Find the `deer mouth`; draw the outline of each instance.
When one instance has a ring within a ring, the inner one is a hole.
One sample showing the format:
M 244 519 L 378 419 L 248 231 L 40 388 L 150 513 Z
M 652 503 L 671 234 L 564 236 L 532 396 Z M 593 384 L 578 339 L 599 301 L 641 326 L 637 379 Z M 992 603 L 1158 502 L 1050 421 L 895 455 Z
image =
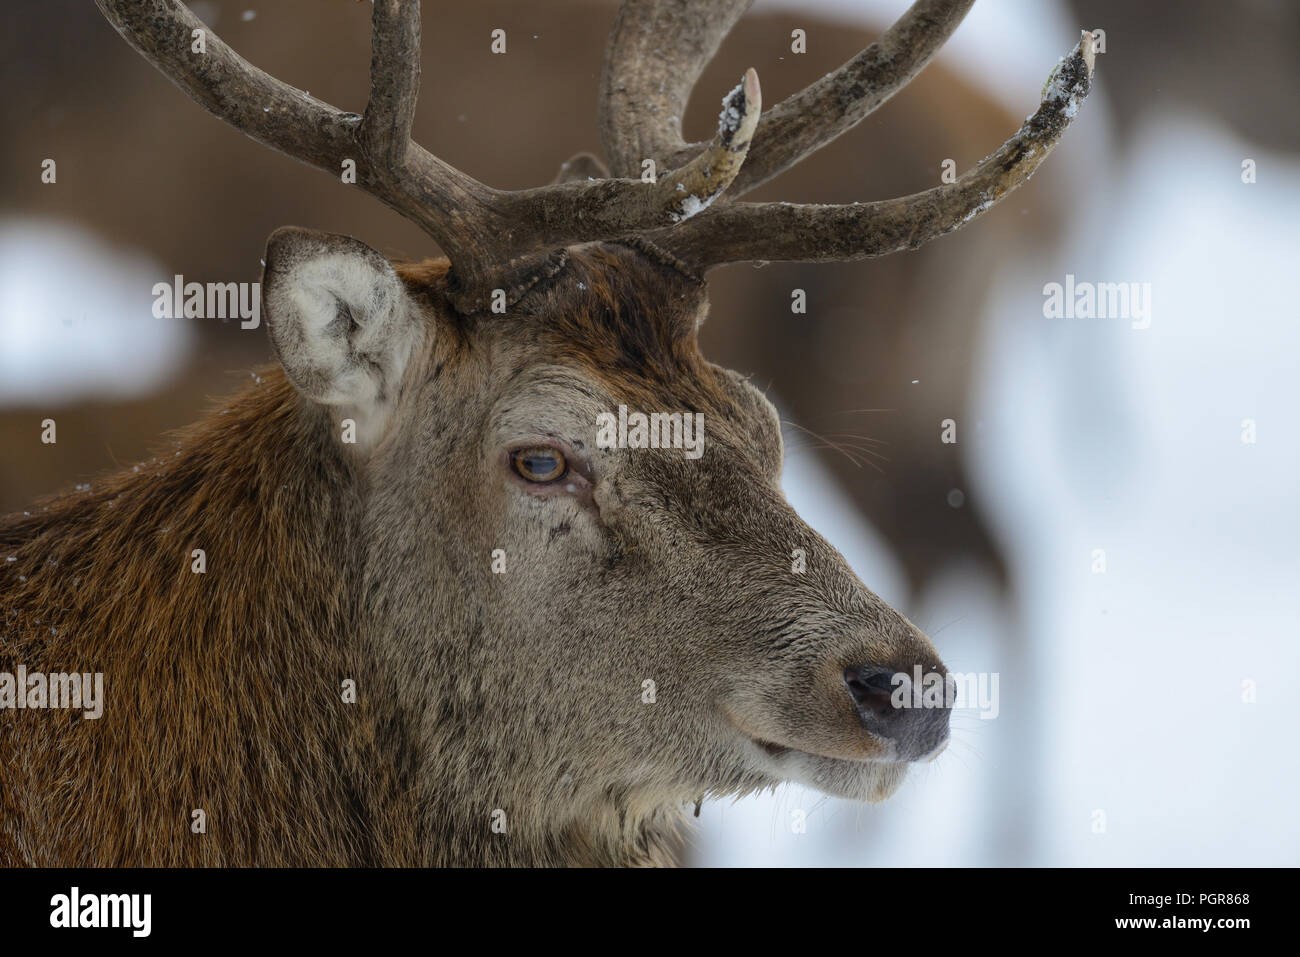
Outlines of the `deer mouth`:
M 741 734 L 770 760 L 777 761 L 798 757 L 825 762 L 833 762 L 848 765 L 867 765 L 885 763 L 927 763 L 936 760 L 946 749 L 950 740 L 946 736 L 939 744 L 927 753 L 916 757 L 905 757 L 899 754 L 894 742 L 873 738 L 883 749 L 884 753 L 849 757 L 841 755 L 829 755 L 814 751 L 806 751 L 765 739 L 741 730 Z
M 875 803 L 890 797 L 901 785 L 912 762 L 933 760 L 947 745 L 947 736 L 928 754 L 916 754 L 901 750 L 895 741 L 876 735 L 866 728 L 859 728 L 851 739 L 830 732 L 826 751 L 816 750 L 817 742 L 798 742 L 804 747 L 798 747 L 750 729 L 729 707 L 724 713 L 751 767 L 773 783 L 792 782 L 843 799 Z
M 895 754 L 893 744 L 884 740 L 879 742 L 885 753 L 850 757 L 824 754 L 816 751 L 802 750 L 789 745 L 782 744 L 756 736 L 741 730 L 742 735 L 768 758 L 775 761 L 797 757 L 826 762 L 833 762 L 851 765 L 868 764 L 886 762 L 896 762 L 900 760 Z
M 769 758 L 779 758 L 793 751 L 794 749 L 768 741 L 757 738 L 750 738 Z
M 909 764 L 893 756 L 893 746 L 887 742 L 878 742 L 887 753 L 857 757 L 832 756 L 804 750 L 740 731 L 753 763 L 763 775 L 774 783 L 790 782 L 814 789 L 831 796 L 855 801 L 878 802 L 890 797 L 904 781 Z
M 751 746 L 751 752 L 756 751 L 766 765 L 784 771 L 789 765 L 800 762 L 814 762 L 845 765 L 849 767 L 901 761 L 892 742 L 879 737 L 861 728 L 861 749 L 855 746 L 852 752 L 846 754 L 843 745 L 831 752 L 802 748 L 775 740 L 751 730 L 729 707 L 724 712 L 725 718 L 735 732 Z

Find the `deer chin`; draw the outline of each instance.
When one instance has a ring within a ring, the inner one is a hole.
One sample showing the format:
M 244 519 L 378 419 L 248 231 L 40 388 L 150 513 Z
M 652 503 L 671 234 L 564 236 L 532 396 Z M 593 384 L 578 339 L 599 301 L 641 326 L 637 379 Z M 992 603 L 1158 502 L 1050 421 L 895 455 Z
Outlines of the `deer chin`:
M 790 779 L 832 796 L 851 800 L 874 803 L 886 800 L 898 790 L 907 774 L 908 764 L 904 762 L 887 762 L 881 761 L 851 762 L 811 755 L 799 755 L 796 760 L 795 772 Z
M 901 785 L 907 773 L 908 763 L 894 758 L 892 743 L 887 754 L 871 758 L 849 759 L 826 756 L 764 741 L 745 735 L 748 750 L 757 752 L 757 761 L 764 775 L 778 782 L 792 782 L 813 788 L 833 797 L 872 803 L 880 802 L 892 796 Z

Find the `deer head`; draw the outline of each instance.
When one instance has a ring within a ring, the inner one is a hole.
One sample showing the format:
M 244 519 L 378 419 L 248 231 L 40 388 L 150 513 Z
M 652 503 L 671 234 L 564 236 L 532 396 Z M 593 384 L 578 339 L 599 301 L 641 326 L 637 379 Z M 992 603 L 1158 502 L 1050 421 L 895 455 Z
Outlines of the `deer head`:
M 1052 72 L 1039 108 L 1010 140 L 954 182 L 903 198 L 840 206 L 739 202 L 739 197 L 851 128 L 916 75 L 961 21 L 974 0 L 918 0 L 877 42 L 832 74 L 763 113 L 753 69 L 725 98 L 713 141 L 685 144 L 679 123 L 695 81 L 749 0 L 623 2 L 610 35 L 598 106 L 605 165 L 585 154 L 565 164 L 557 183 L 526 191 L 496 191 L 446 164 L 410 140 L 419 76 L 419 2 L 374 0 L 370 97 L 362 115 L 337 110 L 251 67 L 174 0 L 96 0 L 118 31 L 198 103 L 262 143 L 332 173 L 355 160 L 359 186 L 423 227 L 449 258 L 398 267 L 359 241 L 289 227 L 270 236 L 265 262 L 263 312 L 276 354 L 313 427 L 335 437 L 344 419 L 356 423 L 357 444 L 337 447 L 360 515 L 347 564 L 358 574 L 355 630 L 400 700 L 423 807 L 457 826 L 428 824 L 449 841 L 488 846 L 487 810 L 505 808 L 529 860 L 553 860 L 566 840 L 597 860 L 655 859 L 678 809 L 705 794 L 741 793 L 796 779 L 835 795 L 875 801 L 894 791 L 910 762 L 932 758 L 948 741 L 948 710 L 896 707 L 897 674 L 944 672 L 931 641 L 857 579 L 840 555 L 798 518 L 781 494 L 782 439 L 775 409 L 744 377 L 712 365 L 699 354 L 696 331 L 706 312 L 705 273 L 725 263 L 762 260 L 849 260 L 907 250 L 964 225 L 1028 178 L 1055 145 L 1089 88 L 1094 58 L 1089 34 Z M 667 434 L 703 421 L 697 449 L 602 441 L 601 428 L 634 413 L 676 415 Z M 646 158 L 659 168 L 653 183 L 639 179 Z M 195 30 L 205 30 L 205 53 L 191 52 Z

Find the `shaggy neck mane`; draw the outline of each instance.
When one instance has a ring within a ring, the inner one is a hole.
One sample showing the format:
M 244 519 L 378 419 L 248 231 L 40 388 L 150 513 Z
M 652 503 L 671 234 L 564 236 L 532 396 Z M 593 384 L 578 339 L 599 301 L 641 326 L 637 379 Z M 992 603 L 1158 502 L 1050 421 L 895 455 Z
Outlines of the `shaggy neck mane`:
M 50 499 L 0 521 L 0 671 L 103 673 L 103 715 L 89 720 L 76 710 L 32 709 L 3 712 L 0 729 L 0 861 L 150 865 L 314 864 L 394 863 L 413 860 L 416 835 L 399 797 L 408 788 L 388 751 L 400 743 L 401 731 L 380 719 L 371 703 L 385 700 L 357 624 L 359 481 L 322 411 L 302 401 L 275 368 L 193 426 L 177 432 L 159 456 L 82 490 Z M 356 681 L 356 704 L 343 701 L 343 681 Z M 194 549 L 205 551 L 206 573 L 192 571 Z M 15 761 L 19 740 L 37 760 Z M 197 834 L 196 811 L 202 809 L 207 832 Z

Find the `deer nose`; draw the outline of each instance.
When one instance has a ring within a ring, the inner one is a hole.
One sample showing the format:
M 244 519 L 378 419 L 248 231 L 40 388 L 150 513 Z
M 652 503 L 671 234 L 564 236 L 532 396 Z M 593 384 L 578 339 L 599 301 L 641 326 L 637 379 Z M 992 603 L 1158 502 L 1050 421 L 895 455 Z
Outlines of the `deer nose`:
M 907 670 L 865 664 L 846 667 L 843 673 L 844 683 L 853 701 L 862 725 L 873 735 L 893 744 L 896 758 L 903 761 L 921 760 L 936 756 L 948 740 L 951 696 L 942 694 L 940 703 L 934 703 L 934 696 L 914 693 L 912 677 Z M 944 672 L 944 692 L 948 689 L 947 676 Z

